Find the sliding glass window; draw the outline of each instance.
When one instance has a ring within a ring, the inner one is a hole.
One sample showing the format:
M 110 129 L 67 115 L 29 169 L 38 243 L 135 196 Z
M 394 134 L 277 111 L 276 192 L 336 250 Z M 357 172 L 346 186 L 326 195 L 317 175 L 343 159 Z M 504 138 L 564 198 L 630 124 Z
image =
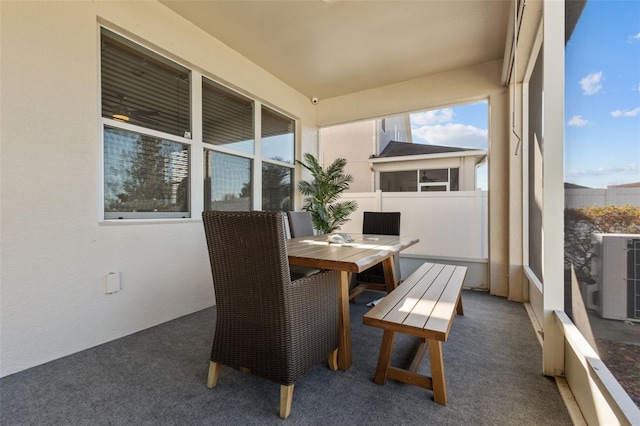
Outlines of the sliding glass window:
M 262 210 L 285 211 L 293 209 L 293 181 L 295 146 L 295 121 L 262 105 L 261 114 L 261 120 L 262 124 L 261 131 L 262 173 Z
M 191 218 L 193 209 L 240 210 L 292 210 L 293 206 L 296 125 L 295 120 L 242 94 L 108 29 L 101 28 L 100 72 L 101 120 L 103 139 L 103 216 L 106 220 L 125 219 Z M 193 122 L 202 124 L 201 128 L 192 129 Z M 192 185 L 197 188 L 205 194 L 195 194 Z M 202 86 L 192 92 L 192 83 Z
M 104 219 L 159 218 L 179 218 L 190 217 L 189 181 L 190 177 L 189 158 L 191 132 L 190 89 L 191 72 L 185 68 L 106 29 L 101 29 L 101 110 L 103 130 L 103 159 L 104 163 L 103 188 Z
M 254 128 L 254 101 L 230 90 L 204 77 L 202 86 L 203 132 L 203 142 L 213 147 L 205 149 L 205 183 L 204 208 L 214 210 L 228 210 L 245 211 L 252 210 L 253 177 L 252 168 L 255 149 Z

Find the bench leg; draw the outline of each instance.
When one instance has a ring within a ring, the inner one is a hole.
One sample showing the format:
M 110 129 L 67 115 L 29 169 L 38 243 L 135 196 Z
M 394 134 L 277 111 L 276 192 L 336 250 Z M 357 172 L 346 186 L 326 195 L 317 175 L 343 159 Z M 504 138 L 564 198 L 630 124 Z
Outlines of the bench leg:
M 446 387 L 444 371 L 442 348 L 442 341 L 433 340 L 429 339 L 428 342 L 429 346 L 430 362 L 434 400 L 436 402 L 442 405 L 446 405 L 447 403 Z
M 464 315 L 462 301 L 461 294 L 459 294 L 456 309 L 456 313 L 459 315 Z
M 391 357 L 395 335 L 395 332 L 387 330 L 384 331 L 379 357 L 375 375 L 374 382 L 379 385 L 385 385 L 387 377 L 387 372 L 391 358 Z

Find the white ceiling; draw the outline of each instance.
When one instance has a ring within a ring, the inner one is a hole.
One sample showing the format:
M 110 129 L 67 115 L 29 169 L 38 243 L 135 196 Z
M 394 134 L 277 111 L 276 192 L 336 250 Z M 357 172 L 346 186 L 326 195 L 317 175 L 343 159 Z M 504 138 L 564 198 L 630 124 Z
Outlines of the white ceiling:
M 450 70 L 500 59 L 504 54 L 511 1 L 505 0 L 340 1 L 304 0 L 274 1 L 213 1 L 159 0 L 163 4 L 302 93 L 309 97 L 328 98 Z

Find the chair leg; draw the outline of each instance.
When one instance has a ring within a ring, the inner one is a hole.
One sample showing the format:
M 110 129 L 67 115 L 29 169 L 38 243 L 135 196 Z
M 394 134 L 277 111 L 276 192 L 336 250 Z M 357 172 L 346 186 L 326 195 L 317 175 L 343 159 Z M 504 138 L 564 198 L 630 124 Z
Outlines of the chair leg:
M 338 368 L 338 357 L 337 359 L 338 354 L 338 350 L 337 348 L 329 354 L 328 359 L 328 365 L 329 367 L 332 371 L 336 371 Z
M 217 363 L 213 361 L 210 361 L 209 368 L 207 383 L 207 387 L 211 389 L 212 388 L 216 386 L 219 376 L 221 368 L 221 364 Z
M 289 385 L 281 385 L 280 390 L 280 417 L 285 420 L 290 414 L 292 403 L 292 399 L 294 388 L 294 384 Z

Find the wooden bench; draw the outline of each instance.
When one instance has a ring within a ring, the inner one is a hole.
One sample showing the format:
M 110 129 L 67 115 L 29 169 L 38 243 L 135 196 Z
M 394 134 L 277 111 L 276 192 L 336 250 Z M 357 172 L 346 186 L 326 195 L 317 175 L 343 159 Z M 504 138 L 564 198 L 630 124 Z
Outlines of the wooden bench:
M 363 317 L 363 324 L 381 328 L 384 332 L 374 382 L 383 386 L 388 378 L 433 390 L 434 401 L 446 406 L 447 400 L 442 349 L 442 345 L 447 339 L 455 314 L 463 315 L 461 291 L 467 268 L 462 266 L 436 264 L 426 262 Z M 423 339 L 409 368 L 403 369 L 390 365 L 394 339 L 396 332 L 413 335 Z M 430 358 L 431 377 L 417 373 L 428 346 Z

